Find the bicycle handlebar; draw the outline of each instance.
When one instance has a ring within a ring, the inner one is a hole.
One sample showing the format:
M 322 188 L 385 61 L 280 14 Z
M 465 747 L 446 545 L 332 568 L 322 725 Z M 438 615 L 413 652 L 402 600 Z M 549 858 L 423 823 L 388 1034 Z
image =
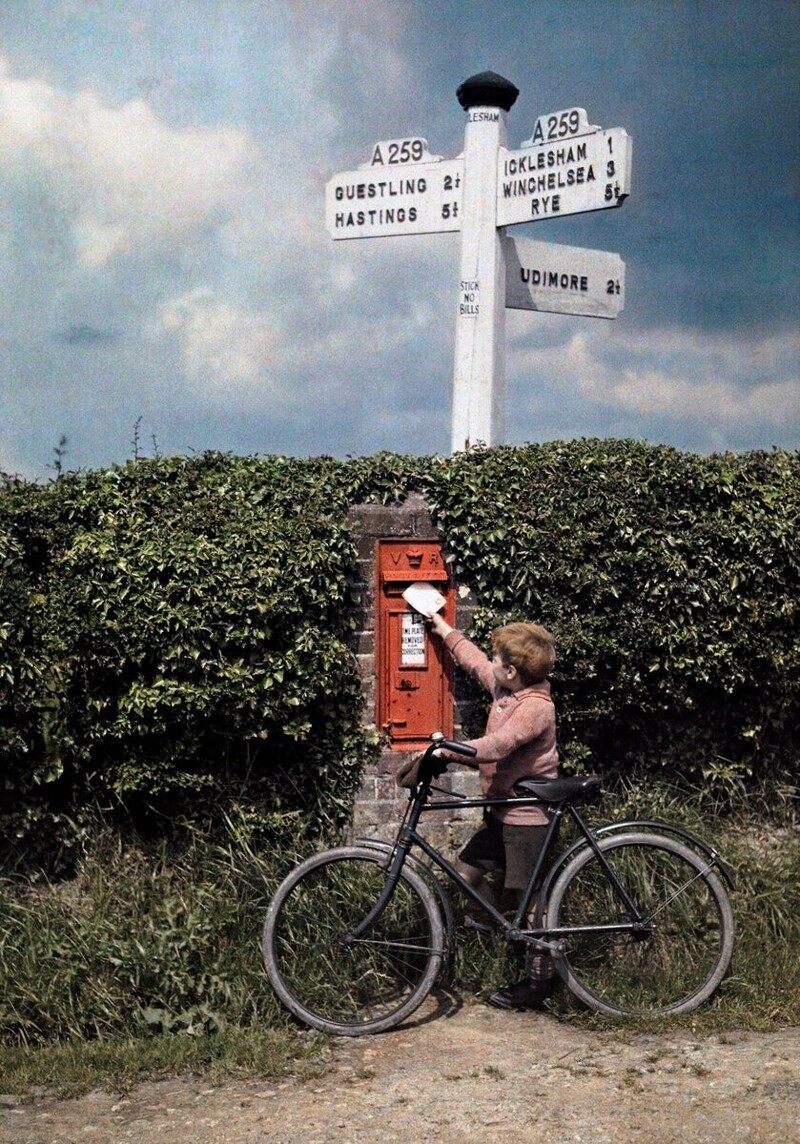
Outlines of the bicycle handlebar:
M 431 745 L 428 749 L 431 753 L 439 748 L 445 749 L 459 755 L 467 757 L 474 757 L 477 753 L 477 749 L 464 743 L 447 740 L 441 732 L 435 732 L 431 737 Z

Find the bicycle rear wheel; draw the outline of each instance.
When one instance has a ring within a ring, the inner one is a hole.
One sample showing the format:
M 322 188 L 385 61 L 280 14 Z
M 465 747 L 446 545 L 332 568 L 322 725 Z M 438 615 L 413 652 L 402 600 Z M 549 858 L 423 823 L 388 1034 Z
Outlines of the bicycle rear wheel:
M 725 889 L 705 858 L 672 838 L 646 833 L 631 833 L 601 839 L 598 845 L 643 918 L 637 928 L 558 934 L 564 951 L 555 957 L 556 968 L 571 990 L 592 1009 L 609 1014 L 680 1013 L 694 1009 L 712 995 L 728 968 L 734 944 L 734 919 Z M 593 851 L 587 847 L 578 852 L 556 880 L 547 904 L 547 928 L 598 927 L 629 923 L 631 916 Z
M 381 851 L 348 847 L 313 856 L 294 870 L 279 887 L 268 910 L 261 944 L 265 966 L 273 988 L 287 1008 L 308 1025 L 336 1034 L 352 1036 L 380 1032 L 394 1027 L 416 1010 L 433 987 L 446 952 L 444 928 L 436 901 L 424 878 L 405 866 L 392 896 L 373 927 L 355 943 L 346 938 L 374 906 L 385 884 L 387 855 Z

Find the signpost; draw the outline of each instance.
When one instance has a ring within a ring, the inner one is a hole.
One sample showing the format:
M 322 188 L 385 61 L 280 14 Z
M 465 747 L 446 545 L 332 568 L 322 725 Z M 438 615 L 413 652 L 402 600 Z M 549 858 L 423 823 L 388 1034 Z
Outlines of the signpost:
M 326 185 L 325 206 L 326 229 L 333 239 L 363 238 L 454 231 L 460 229 L 463 159 L 446 160 L 428 154 L 426 140 L 408 139 L 377 143 L 373 149 L 373 161 L 356 170 L 335 175 Z M 394 156 L 417 154 L 417 144 L 420 158 L 401 163 L 394 161 Z
M 613 319 L 624 309 L 625 265 L 618 254 L 514 238 L 505 235 L 506 288 L 505 307 Z
M 429 153 L 427 140 L 415 136 L 378 142 L 373 146 L 370 161 L 356 170 L 337 174 L 325 186 L 325 225 L 333 240 L 456 231 L 461 232 L 461 255 L 457 305 L 452 423 L 452 451 L 502 440 L 504 412 L 504 324 L 506 307 L 615 319 L 624 306 L 625 267 L 619 255 L 511 238 L 504 233 L 507 226 L 620 206 L 631 191 L 631 140 L 622 128 L 606 129 L 590 124 L 583 108 L 570 108 L 538 118 L 531 137 L 516 151 L 506 149 L 506 115 L 519 95 L 516 86 L 490 71 L 467 79 L 456 94 L 467 115 L 463 155 L 449 161 Z

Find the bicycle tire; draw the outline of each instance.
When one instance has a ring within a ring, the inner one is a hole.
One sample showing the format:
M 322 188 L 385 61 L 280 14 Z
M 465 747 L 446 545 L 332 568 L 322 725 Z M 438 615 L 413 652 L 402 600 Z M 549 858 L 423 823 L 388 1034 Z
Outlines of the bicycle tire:
M 639 932 L 598 932 L 559 935 L 563 950 L 555 956 L 555 967 L 572 992 L 593 1010 L 613 1015 L 676 1014 L 692 1011 L 712 995 L 727 970 L 732 955 L 735 929 L 732 910 L 725 888 L 704 857 L 673 838 L 647 833 L 628 833 L 597 840 L 601 851 L 646 919 Z M 627 922 L 631 918 L 593 851 L 587 846 L 573 857 L 554 884 L 547 903 L 547 929 L 577 926 L 598 926 Z
M 269 980 L 284 1005 L 306 1025 L 338 1035 L 357 1036 L 385 1031 L 398 1025 L 415 1011 L 432 990 L 446 954 L 444 927 L 436 900 L 425 880 L 413 870 L 404 867 L 388 904 L 371 929 L 359 941 L 351 944 L 344 940 L 373 907 L 386 881 L 385 853 L 374 849 L 345 847 L 312 856 L 291 872 L 279 887 L 269 907 L 263 931 L 262 952 Z

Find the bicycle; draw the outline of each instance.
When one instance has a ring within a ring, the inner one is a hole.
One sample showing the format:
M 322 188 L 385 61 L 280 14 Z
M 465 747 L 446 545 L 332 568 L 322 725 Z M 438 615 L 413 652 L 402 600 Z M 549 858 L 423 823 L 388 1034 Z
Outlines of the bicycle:
M 556 972 L 571 992 L 594 1011 L 613 1015 L 678 1014 L 693 1010 L 712 995 L 727 971 L 734 945 L 734 919 L 726 887 L 733 890 L 732 876 L 715 849 L 685 829 L 656 820 L 627 820 L 590 829 L 577 807 L 601 800 L 604 793 L 599 776 L 519 781 L 513 799 L 432 798 L 433 780 L 446 770 L 447 761 L 434 755 L 438 746 L 468 758 L 475 750 L 436 733 L 422 757 L 394 843 L 366 840 L 317 854 L 298 865 L 281 883 L 268 908 L 261 948 L 269 980 L 284 1005 L 306 1025 L 338 1035 L 356 1036 L 389 1030 L 408 1018 L 430 994 L 452 954 L 455 938 L 453 910 L 438 870 L 481 908 L 505 939 L 551 955 Z M 510 919 L 482 897 L 417 830 L 424 812 L 498 805 L 547 805 L 551 817 L 544 845 L 516 912 Z M 569 818 L 577 829 L 577 839 L 554 857 L 561 822 Z

